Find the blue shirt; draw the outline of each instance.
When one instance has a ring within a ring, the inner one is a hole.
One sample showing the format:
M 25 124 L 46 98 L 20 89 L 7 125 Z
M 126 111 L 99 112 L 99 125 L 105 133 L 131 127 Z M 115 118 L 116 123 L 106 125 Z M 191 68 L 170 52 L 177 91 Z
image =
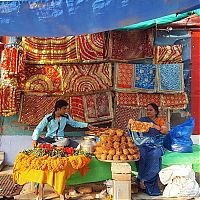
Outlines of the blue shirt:
M 60 117 L 60 121 L 57 120 L 56 121 L 54 112 L 45 116 L 42 120 L 37 126 L 34 131 L 32 137 L 33 140 L 37 140 L 44 129 L 46 126 L 47 128 L 46 138 L 47 137 L 55 138 L 53 137 L 57 136 L 59 139 L 64 138 L 64 129 L 67 124 L 71 125 L 73 127 L 82 128 L 86 128 L 88 125 L 88 123 L 82 122 L 80 122 L 73 120 L 69 114 L 65 114 L 65 115 Z

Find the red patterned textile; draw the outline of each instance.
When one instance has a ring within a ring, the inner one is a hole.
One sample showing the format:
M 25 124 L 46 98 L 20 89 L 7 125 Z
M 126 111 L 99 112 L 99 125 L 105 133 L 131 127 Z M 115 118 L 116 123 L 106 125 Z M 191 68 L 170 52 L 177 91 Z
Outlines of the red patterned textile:
M 102 60 L 105 58 L 106 54 L 106 45 L 104 36 L 104 32 L 100 32 L 100 33 L 89 34 L 83 35 L 79 35 L 78 38 L 79 45 L 80 51 L 80 56 L 82 61 L 101 60 Z
M 18 73 L 17 64 L 18 52 L 17 48 L 5 48 L 2 53 L 2 58 L 1 65 L 3 77 L 4 79 L 8 79 L 9 77 L 9 79 L 14 78 L 17 74 Z
M 139 93 L 138 96 L 138 106 L 143 107 L 147 106 L 148 104 L 153 102 L 157 104 L 159 107 L 161 104 L 161 96 L 162 95 L 158 94 L 153 93 L 155 94 L 145 93 Z
M 111 93 L 111 92 L 107 92 L 103 93 L 98 93 L 84 96 L 83 98 L 84 100 L 85 113 L 86 121 L 89 122 L 95 122 L 108 120 L 113 118 L 112 98 Z
M 115 66 L 116 72 L 116 89 L 131 89 L 133 86 L 133 75 L 134 73 L 133 66 L 132 64 L 122 63 L 118 63 L 116 67 Z
M 98 63 L 96 64 L 80 64 L 68 65 L 64 67 L 63 68 L 63 76 L 64 92 L 72 94 L 73 93 L 83 93 L 100 90 L 107 89 L 112 86 L 112 68 L 111 63 Z
M 50 64 L 61 63 L 72 62 L 76 62 L 80 61 L 80 57 L 77 38 L 76 36 L 69 36 L 67 37 L 50 38 L 30 37 L 23 37 L 22 40 L 22 45 L 23 45 L 26 52 L 26 61 L 27 63 L 36 64 Z
M 86 121 L 85 116 L 83 102 L 83 97 L 81 96 L 74 96 L 70 98 L 70 102 L 71 100 L 70 105 L 71 105 L 70 108 L 71 111 L 70 112 L 74 119 L 76 120 L 85 122 Z
M 25 91 L 28 92 L 36 92 L 46 94 L 62 94 L 63 89 L 62 88 L 62 74 L 61 67 L 56 65 L 26 65 L 25 70 Z
M 155 46 L 154 49 L 154 63 L 157 64 L 168 64 L 181 63 L 182 61 L 182 53 L 183 45 L 181 44 L 179 45 L 171 45 L 159 46 Z
M 153 55 L 153 44 L 154 38 L 152 29 L 148 29 L 150 30 L 143 30 L 123 31 L 111 31 L 111 34 L 109 44 L 109 58 L 116 60 L 131 60 L 145 58 L 154 56 Z
M 117 95 L 117 105 L 130 106 L 134 106 L 134 107 L 138 106 L 137 99 L 137 93 L 128 93 L 118 92 Z
M 7 86 L 3 85 L 0 90 L 0 100 L 1 98 L 0 105 L 0 114 L 3 116 L 11 116 L 17 113 L 18 109 L 17 98 L 17 94 L 16 87 L 11 85 Z
M 69 97 L 66 97 L 64 98 L 60 96 L 44 96 L 28 95 L 24 95 L 22 98 L 22 103 L 21 108 L 19 121 L 24 124 L 33 125 L 38 125 L 38 123 L 42 120 L 45 115 L 51 113 L 54 109 L 55 104 L 57 100 L 62 99 L 67 100 L 65 101 L 69 102 Z
M 24 89 L 24 52 L 21 48 L 17 48 L 13 47 L 11 48 L 6 48 L 4 49 L 2 54 L 1 73 L 3 82 L 5 82 L 8 86 L 8 84 L 17 85 L 17 89 Z
M 162 94 L 161 99 L 162 97 L 162 107 L 176 109 L 182 109 L 186 108 L 188 102 L 187 95 L 186 93 L 176 93 L 174 94 Z
M 140 118 L 141 114 L 140 110 L 142 109 L 138 108 L 134 108 L 132 107 L 120 106 L 118 105 L 116 108 L 115 112 L 114 123 L 114 128 L 117 128 L 126 130 L 127 128 L 128 123 L 129 119 L 133 119 L 136 120 Z
M 18 68 L 17 72 L 18 70 L 17 79 L 17 85 L 18 89 L 23 90 L 24 90 L 25 84 L 25 76 L 24 72 L 25 70 L 24 55 L 24 51 L 21 49 L 19 49 L 18 52 Z

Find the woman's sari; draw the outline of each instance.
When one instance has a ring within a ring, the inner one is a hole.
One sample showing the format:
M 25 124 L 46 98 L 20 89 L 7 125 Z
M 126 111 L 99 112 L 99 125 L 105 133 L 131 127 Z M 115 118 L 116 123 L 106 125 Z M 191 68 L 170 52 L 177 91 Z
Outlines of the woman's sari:
M 158 195 L 160 195 L 160 190 L 158 186 L 158 173 L 160 172 L 161 168 L 163 151 L 163 137 L 160 131 L 159 131 L 154 128 L 150 128 L 149 131 L 140 135 L 140 139 L 141 137 L 143 138 L 143 142 L 139 145 L 138 146 L 140 150 L 140 160 L 136 162 L 136 164 L 138 171 L 138 182 L 144 182 L 146 193 L 153 196 Z M 159 124 L 163 121 L 158 119 L 157 120 L 156 122 L 147 117 L 143 117 L 138 121 L 147 122 L 151 122 L 155 124 L 161 126 L 165 124 Z

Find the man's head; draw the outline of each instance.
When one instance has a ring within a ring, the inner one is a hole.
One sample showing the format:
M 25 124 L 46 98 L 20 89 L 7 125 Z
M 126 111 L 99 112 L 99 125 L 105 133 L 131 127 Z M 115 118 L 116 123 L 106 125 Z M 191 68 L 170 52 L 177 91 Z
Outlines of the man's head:
M 55 111 L 59 112 L 57 111 L 59 111 L 61 115 L 64 115 L 66 113 L 67 107 L 69 104 L 64 100 L 58 100 L 55 105 Z

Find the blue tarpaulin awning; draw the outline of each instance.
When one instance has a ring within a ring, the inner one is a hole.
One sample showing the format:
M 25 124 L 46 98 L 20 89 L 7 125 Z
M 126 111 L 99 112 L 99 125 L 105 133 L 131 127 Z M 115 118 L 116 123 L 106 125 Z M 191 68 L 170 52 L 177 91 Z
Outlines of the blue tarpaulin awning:
M 172 14 L 184 12 L 196 8 L 200 8 L 200 0 L 125 0 L 31 0 L 27 1 L 23 0 L 17 0 L 15 1 L 0 1 L 0 35 L 17 36 L 31 36 L 50 37 L 85 34 L 86 33 L 93 33 L 103 31 L 111 30 L 157 18 Z

